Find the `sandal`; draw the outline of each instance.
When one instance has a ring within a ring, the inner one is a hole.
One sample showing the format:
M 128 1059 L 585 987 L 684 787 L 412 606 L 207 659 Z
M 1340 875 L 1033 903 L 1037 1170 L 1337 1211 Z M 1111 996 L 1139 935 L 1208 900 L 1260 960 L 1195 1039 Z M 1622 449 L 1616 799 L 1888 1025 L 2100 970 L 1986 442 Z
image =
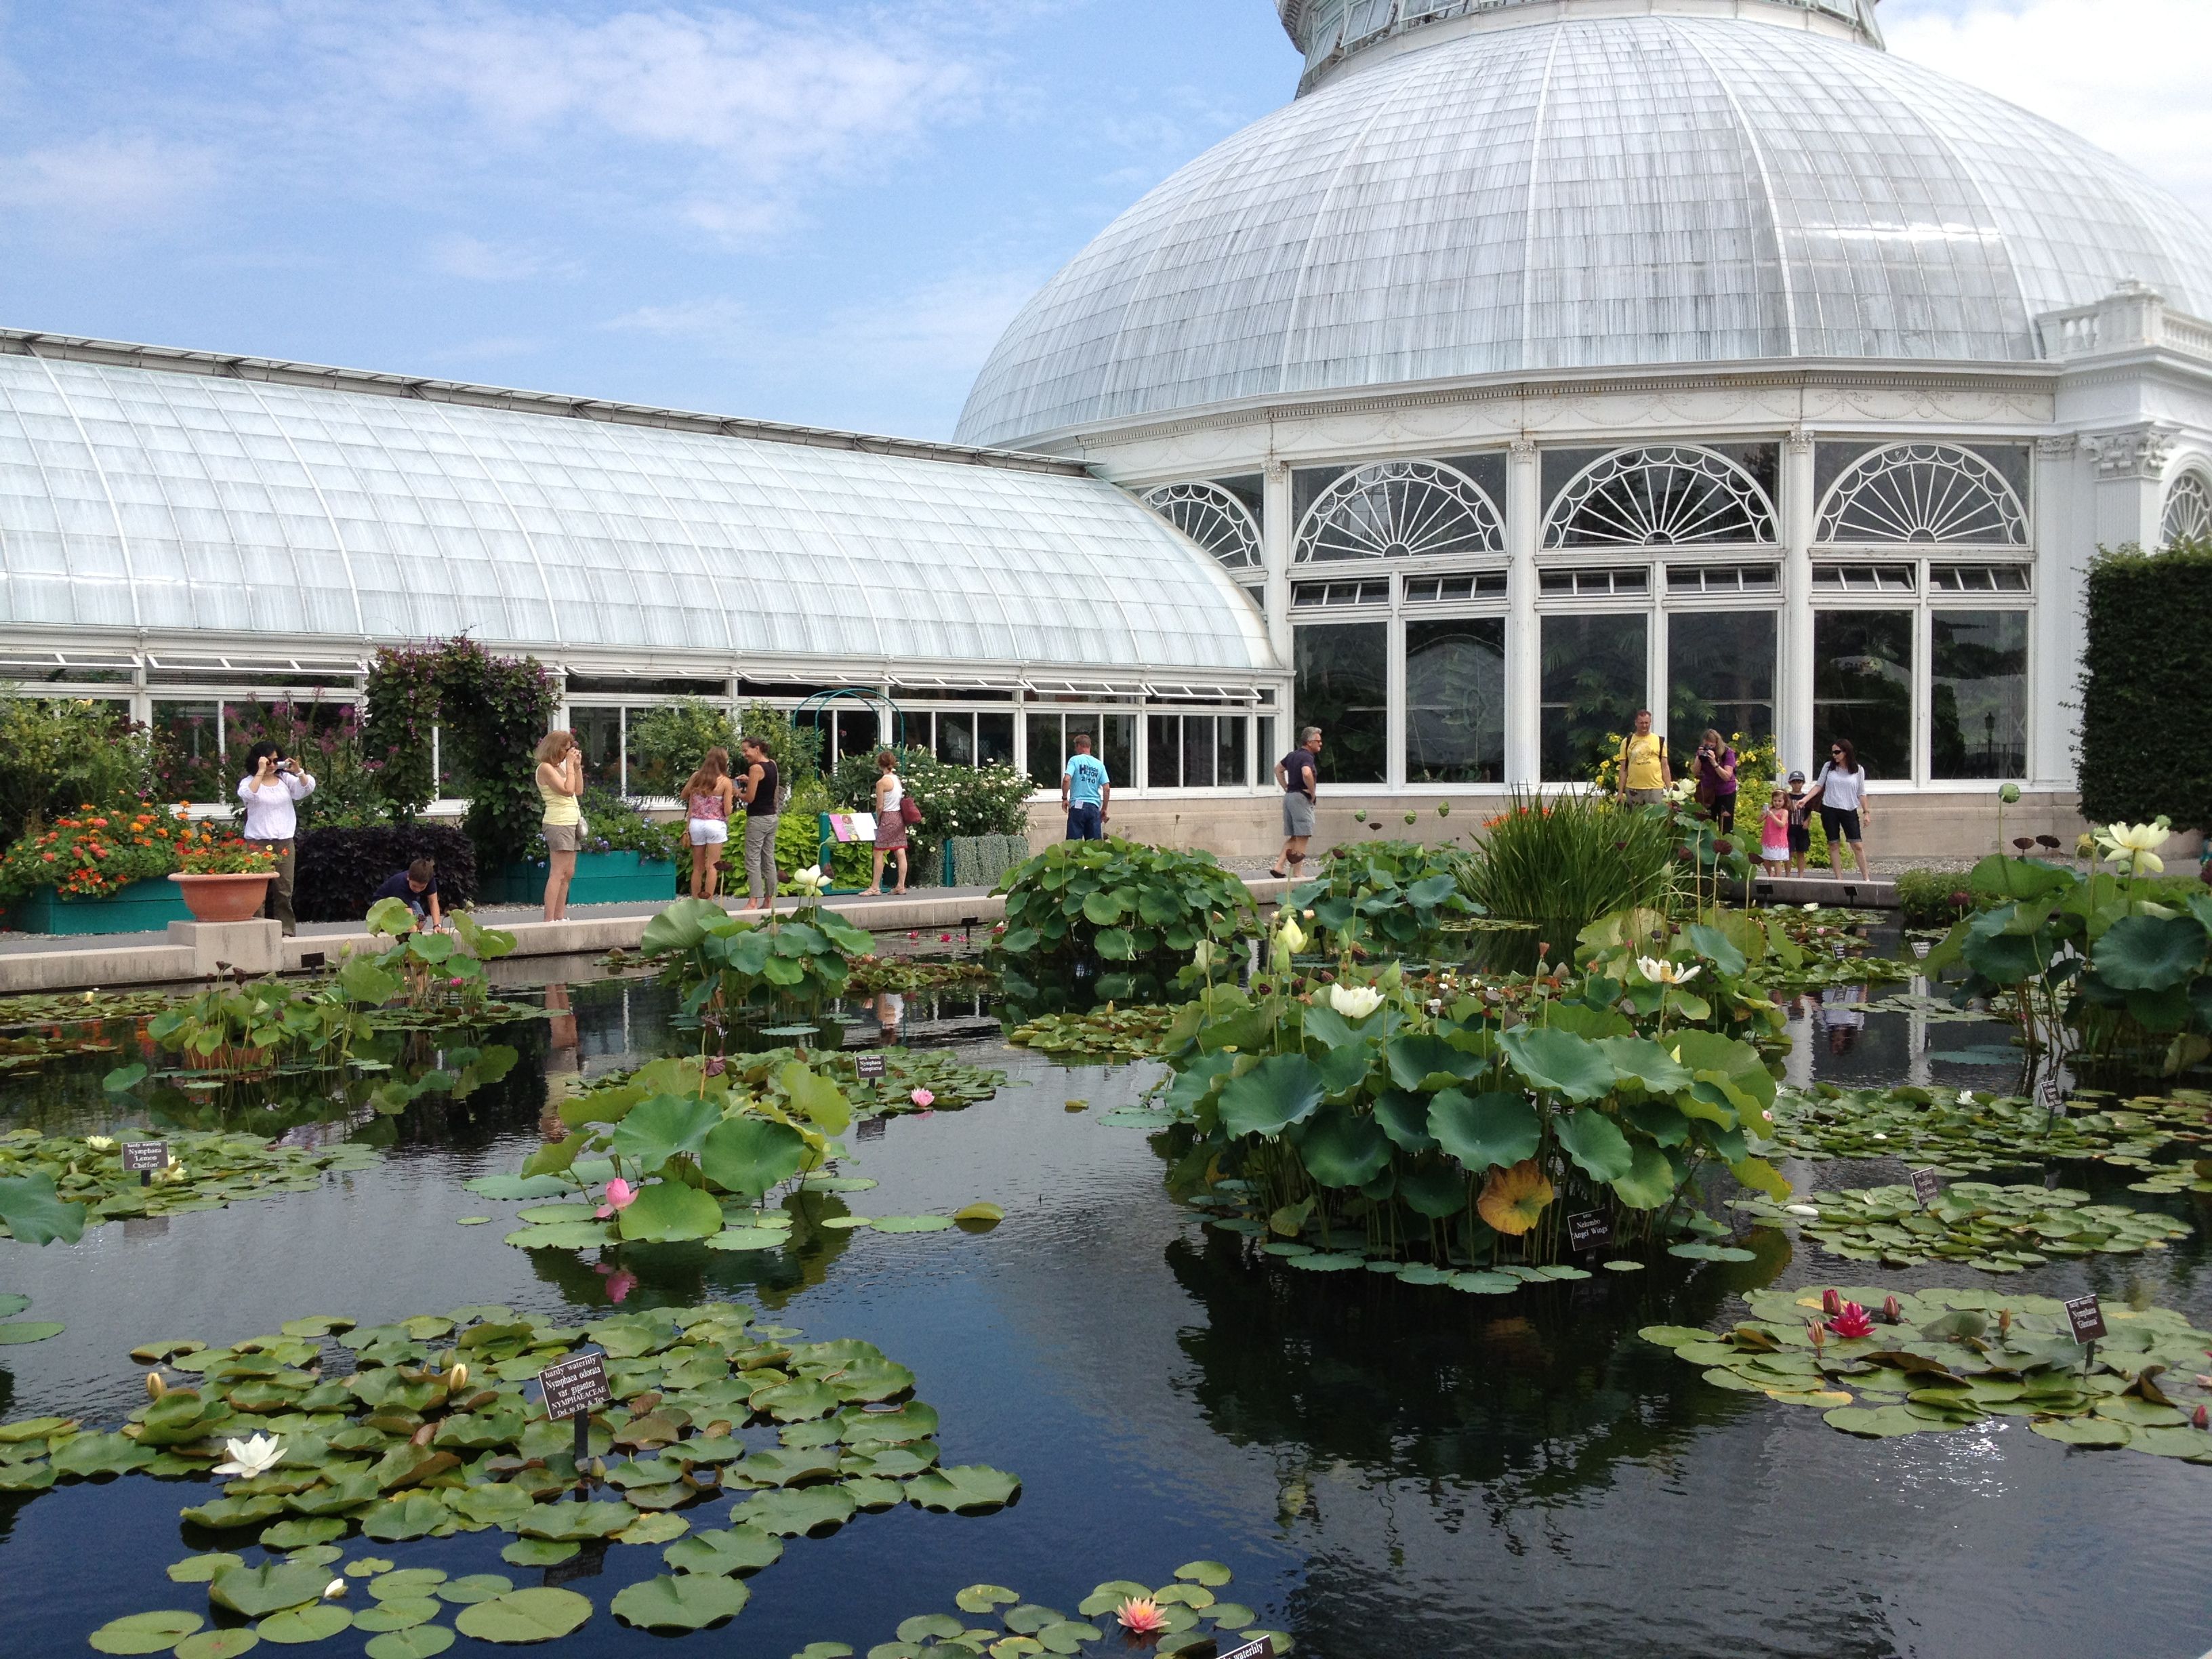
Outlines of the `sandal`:
M 1286 880 L 1290 878 L 1288 873 L 1281 870 L 1270 868 L 1268 874 L 1272 878 L 1280 880 Z

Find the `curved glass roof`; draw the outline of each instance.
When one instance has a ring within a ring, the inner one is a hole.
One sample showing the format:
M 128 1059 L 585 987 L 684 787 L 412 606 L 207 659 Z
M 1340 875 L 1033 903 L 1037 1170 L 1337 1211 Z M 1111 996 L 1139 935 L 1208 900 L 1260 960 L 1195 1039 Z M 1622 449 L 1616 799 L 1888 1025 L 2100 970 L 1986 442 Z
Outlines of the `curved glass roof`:
M 1190 164 L 1122 216 L 1037 295 L 1012 325 L 981 374 L 958 428 L 963 441 L 1005 443 L 1226 403 L 1486 374 L 1780 358 L 2026 361 L 2037 357 L 2036 314 L 2098 301 L 2132 276 L 2191 313 L 2212 313 L 2212 233 L 2175 200 L 2083 140 L 1987 94 L 1846 38 L 1728 15 L 1579 15 L 1508 27 L 1488 27 L 1355 64 Z
M 134 366 L 0 355 L 0 624 L 285 638 L 297 645 L 472 635 L 507 647 L 874 661 L 1269 672 L 1274 661 L 1255 611 L 1211 557 L 1113 485 L 1063 470 L 890 454 Z

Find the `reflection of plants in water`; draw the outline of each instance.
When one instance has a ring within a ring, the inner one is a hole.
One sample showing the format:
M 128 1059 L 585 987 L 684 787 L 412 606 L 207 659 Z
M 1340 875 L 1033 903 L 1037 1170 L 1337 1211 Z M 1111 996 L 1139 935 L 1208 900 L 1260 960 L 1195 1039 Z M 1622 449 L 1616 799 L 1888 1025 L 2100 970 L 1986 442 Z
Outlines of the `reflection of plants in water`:
M 1641 1334 L 1704 1372 L 1716 1386 L 1821 1409 L 1830 1425 L 1870 1439 L 1972 1427 L 1996 1416 L 2026 1419 L 2035 1433 L 2074 1448 L 2134 1449 L 2193 1461 L 2212 1461 L 2212 1434 L 2206 1431 L 2212 1389 L 2191 1380 L 2211 1336 L 2172 1311 L 2144 1306 L 2106 1311 L 2112 1328 L 2089 1350 L 2074 1341 L 2065 1303 L 1996 1291 L 1934 1289 L 1894 1293 L 1880 1287 L 1812 1287 L 1750 1293 L 1753 1318 L 1721 1334 L 1674 1324 L 1647 1327 Z
M 644 1292 L 657 1303 L 712 1299 L 745 1294 L 769 1310 L 781 1310 L 805 1291 L 825 1283 L 830 1269 L 850 1246 L 856 1230 L 827 1224 L 843 1221 L 851 1213 L 839 1192 L 803 1186 L 787 1194 L 775 1214 L 783 1218 L 780 1247 L 735 1252 L 711 1249 L 701 1242 L 618 1245 L 603 1249 L 595 1264 L 576 1250 L 535 1249 L 528 1254 L 532 1273 L 572 1304 L 583 1306 L 617 1305 L 617 1273 L 629 1275 L 628 1296 Z
M 969 1585 L 951 1598 L 957 1613 L 921 1613 L 899 1623 L 894 1640 L 868 1648 L 869 1659 L 972 1659 L 986 1650 L 1009 1659 L 1044 1653 L 1070 1656 L 1126 1652 L 1138 1642 L 1150 1653 L 1166 1656 L 1201 1650 L 1208 1655 L 1266 1637 L 1279 1655 L 1291 1652 L 1291 1638 L 1284 1632 L 1255 1628 L 1258 1614 L 1221 1594 L 1232 1581 L 1231 1570 L 1218 1562 L 1194 1561 L 1176 1568 L 1173 1581 L 1157 1589 L 1127 1578 L 1101 1583 L 1079 1603 L 1073 1617 L 996 1583 Z M 814 1643 L 793 1659 L 848 1659 L 854 1650 L 840 1643 Z
M 475 1307 L 362 1329 L 343 1318 L 313 1317 L 222 1347 L 177 1340 L 141 1352 L 155 1366 L 151 1400 L 114 1432 L 58 1416 L 8 1425 L 1 1479 L 18 1492 L 113 1474 L 204 1480 L 234 1442 L 273 1437 L 282 1455 L 266 1473 L 242 1475 L 182 1510 L 183 1521 L 225 1540 L 257 1538 L 267 1556 L 249 1561 L 249 1544 L 176 1564 L 173 1580 L 205 1583 L 211 1607 L 260 1619 L 270 1640 L 295 1634 L 294 1611 L 319 1607 L 338 1553 L 301 1558 L 354 1534 L 380 1544 L 495 1529 L 514 1536 L 502 1553 L 515 1565 L 556 1566 L 589 1543 L 662 1547 L 669 1574 L 625 1588 L 610 1605 L 618 1620 L 651 1629 L 696 1629 L 729 1618 L 748 1598 L 738 1575 L 772 1566 L 786 1538 L 830 1532 L 861 1512 L 899 1506 L 980 1514 L 1017 1499 L 1018 1479 L 986 1466 L 940 1467 L 935 1409 L 913 1398 L 914 1374 L 863 1341 L 805 1342 L 789 1328 L 754 1326 L 749 1308 L 718 1303 L 619 1315 L 577 1329 L 503 1307 Z M 443 1569 L 412 1568 L 404 1581 L 364 1560 L 368 1606 L 339 1605 L 355 1627 L 372 1632 L 424 1624 L 451 1602 L 462 1633 L 516 1641 L 532 1611 L 498 1574 L 448 1583 Z M 547 1421 L 528 1384 L 549 1363 L 590 1343 L 601 1352 L 615 1406 L 592 1414 L 580 1469 L 571 1423 Z M 337 1376 L 325 1341 L 334 1333 L 354 1354 L 351 1375 Z M 692 1520 L 734 1493 L 719 1529 L 694 1531 Z M 131 1621 L 116 1621 L 94 1644 L 123 1651 Z M 589 1502 L 560 1502 L 583 1487 Z

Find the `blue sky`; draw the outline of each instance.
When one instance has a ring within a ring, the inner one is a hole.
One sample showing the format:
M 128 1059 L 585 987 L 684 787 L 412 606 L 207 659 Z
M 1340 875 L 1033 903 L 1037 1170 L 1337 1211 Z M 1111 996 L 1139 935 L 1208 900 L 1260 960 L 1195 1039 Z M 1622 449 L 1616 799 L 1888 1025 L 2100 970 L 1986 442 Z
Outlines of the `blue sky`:
M 1289 97 L 1298 66 L 1268 0 L 0 0 L 0 325 L 520 385 L 771 418 L 936 436 L 949 434 L 974 370 L 1019 303 L 1109 219 L 1176 166 Z M 1898 47 L 2073 125 L 2212 207 L 2209 0 L 1887 0 L 1881 13 Z

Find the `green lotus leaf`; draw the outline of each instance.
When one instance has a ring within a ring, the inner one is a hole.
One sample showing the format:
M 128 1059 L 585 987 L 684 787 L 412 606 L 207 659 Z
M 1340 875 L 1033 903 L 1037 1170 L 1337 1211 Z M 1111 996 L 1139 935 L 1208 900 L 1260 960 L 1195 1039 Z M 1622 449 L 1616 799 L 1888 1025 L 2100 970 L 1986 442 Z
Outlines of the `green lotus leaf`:
M 1437 1144 L 1428 1130 L 1431 1106 L 1430 1097 L 1413 1091 L 1394 1089 L 1378 1094 L 1372 1103 L 1375 1122 L 1398 1148 L 1415 1156 L 1433 1150 Z
M 538 1504 L 516 1524 L 516 1530 L 524 1537 L 568 1540 L 611 1537 L 634 1522 L 639 1512 L 626 1503 L 593 1502 L 580 1504 L 563 1503 Z
M 277 1613 L 258 1622 L 254 1632 L 264 1641 L 282 1645 L 305 1644 L 326 1639 L 351 1627 L 355 1619 L 349 1609 L 330 1603 L 321 1603 Z
M 720 1103 L 699 1097 L 662 1095 L 647 1099 L 625 1115 L 611 1133 L 611 1151 L 621 1159 L 635 1164 L 647 1175 L 656 1173 L 674 1156 L 699 1154 L 709 1133 L 723 1121 Z
M 210 1601 L 252 1619 L 319 1601 L 331 1575 L 319 1566 L 279 1563 L 226 1569 L 216 1573 L 210 1582 Z
M 52 1455 L 52 1465 L 58 1474 L 84 1478 L 121 1474 L 143 1468 L 155 1460 L 156 1452 L 119 1433 L 92 1433 L 75 1436 L 60 1445 Z
M 584 1595 L 565 1589 L 532 1587 L 464 1608 L 455 1620 L 455 1627 L 459 1632 L 482 1641 L 502 1644 L 520 1644 L 555 1639 L 570 1634 L 591 1619 L 593 1604 Z
M 216 1530 L 258 1526 L 274 1520 L 283 1512 L 285 1499 L 276 1496 L 217 1498 L 181 1512 L 184 1520 Z
M 679 1576 L 662 1576 L 630 1584 L 616 1595 L 610 1608 L 622 1622 L 647 1629 L 665 1631 L 693 1631 L 705 1628 L 732 1617 L 745 1606 L 750 1594 L 743 1582 L 727 1577 L 686 1574 Z
M 730 1516 L 734 1528 L 752 1528 L 767 1534 L 787 1537 L 826 1531 L 849 1521 L 858 1507 L 851 1496 L 840 1486 L 831 1486 L 758 1492 L 734 1507 Z
M 842 1416 L 845 1443 L 859 1450 L 877 1445 L 900 1445 L 928 1439 L 939 1428 L 939 1417 L 935 1408 L 921 1401 L 908 1401 L 894 1412 L 848 1412 Z
M 484 1197 L 503 1200 L 527 1200 L 544 1199 L 562 1199 L 573 1196 L 576 1188 L 573 1182 L 551 1175 L 525 1177 L 509 1175 L 494 1175 L 474 1178 L 463 1183 L 464 1188 Z
M 1631 1149 L 1631 1167 L 1626 1173 L 1613 1178 L 1611 1185 L 1620 1201 L 1636 1210 L 1660 1209 L 1673 1198 L 1678 1184 L 1674 1170 L 1665 1153 L 1656 1147 L 1638 1141 Z
M 663 1242 L 707 1238 L 720 1230 L 724 1222 L 720 1208 L 710 1194 L 679 1182 L 663 1181 L 643 1187 L 633 1202 L 619 1212 L 617 1222 L 622 1239 L 635 1242 Z
M 1216 1588 L 1229 1583 L 1234 1577 L 1231 1570 L 1222 1563 L 1208 1560 L 1199 1560 L 1184 1564 L 1175 1571 L 1175 1578 L 1208 1588 Z
M 1391 1037 L 1383 1047 L 1392 1081 L 1400 1090 L 1419 1091 L 1427 1087 L 1441 1087 L 1474 1077 L 1482 1064 L 1480 1058 L 1436 1036 L 1424 1033 L 1407 1033 Z
M 2127 1425 L 2100 1417 L 2096 1418 L 2073 1418 L 2033 1422 L 2030 1426 L 2035 1434 L 2065 1444 L 2095 1449 L 2111 1449 L 2129 1446 L 2134 1433 Z M 2212 1441 L 2200 1443 L 2200 1450 L 2212 1445 Z
M 825 1382 L 809 1381 L 770 1387 L 751 1396 L 750 1404 L 755 1411 L 766 1413 L 775 1421 L 787 1424 L 810 1421 L 832 1415 L 845 1403 L 832 1387 Z
M 1021 1598 L 1017 1592 L 1001 1586 L 988 1584 L 976 1584 L 967 1587 L 955 1595 L 955 1604 L 960 1610 L 971 1613 L 988 1613 L 996 1607 L 1018 1604 Z
M 629 1545 L 648 1547 L 669 1543 L 685 1535 L 690 1531 L 690 1522 L 681 1516 L 665 1512 L 647 1512 L 615 1536 L 617 1541 Z M 673 1495 L 671 1504 L 687 1501 L 692 1494 L 688 1487 L 663 1489 Z
M 1304 1121 L 1321 1103 L 1327 1089 L 1321 1070 L 1301 1054 L 1278 1054 L 1264 1059 L 1257 1066 L 1224 1084 L 1218 1098 L 1221 1127 L 1232 1139 L 1249 1134 L 1276 1135 L 1292 1124 Z
M 441 1605 L 428 1596 L 410 1596 L 382 1601 L 356 1613 L 355 1629 L 367 1632 L 391 1632 L 423 1626 L 440 1614 Z
M 1038 1604 L 1023 1603 L 1009 1610 L 1002 1618 L 1007 1629 L 1019 1634 L 1032 1635 L 1051 1625 L 1065 1621 L 1065 1616 L 1055 1610 Z
M 723 1530 L 695 1534 L 664 1549 L 662 1559 L 672 1570 L 682 1572 L 715 1575 L 745 1574 L 766 1569 L 781 1559 L 784 1547 L 781 1539 L 752 1526 L 737 1526 Z
M 1340 1104 L 1323 1106 L 1298 1127 L 1295 1138 L 1301 1158 L 1311 1179 L 1326 1188 L 1346 1188 L 1364 1185 L 1390 1164 L 1393 1146 L 1374 1118 Z
M 389 1632 L 374 1637 L 365 1646 L 366 1659 L 433 1659 L 450 1648 L 456 1639 L 453 1632 L 442 1626 L 427 1624 L 404 1630 Z
M 173 1564 L 166 1570 L 167 1577 L 176 1583 L 208 1583 L 216 1573 L 228 1568 L 244 1565 L 241 1557 L 230 1553 L 210 1553 L 193 1556 Z
M 52 1176 L 41 1171 L 0 1180 L 0 1220 L 15 1240 L 25 1243 L 42 1245 L 57 1241 L 72 1244 L 81 1239 L 88 1212 L 85 1205 L 60 1200 Z
M 997 1508 L 1014 1501 L 1021 1490 L 1021 1481 L 1015 1476 L 983 1465 L 943 1467 L 918 1475 L 907 1484 L 909 1500 L 919 1507 L 942 1511 L 977 1512 Z
M 1462 1090 L 1447 1089 L 1433 1097 L 1428 1127 L 1440 1146 L 1468 1172 L 1478 1175 L 1492 1167 L 1510 1167 L 1534 1157 L 1540 1141 L 1540 1127 L 1534 1104 L 1519 1091 L 1493 1091 L 1470 1097 Z M 1463 1192 L 1455 1208 L 1464 1207 Z
M 93 1632 L 88 1644 L 99 1652 L 112 1655 L 145 1655 L 171 1651 L 182 1638 L 198 1632 L 206 1621 L 203 1615 L 188 1612 L 164 1610 L 134 1613 L 109 1622 Z
M 2105 982 L 2124 991 L 2159 991 L 2182 985 L 2193 979 L 2206 954 L 2207 928 L 2191 916 L 2160 918 L 2133 915 L 2115 921 L 2097 942 L 2091 953 L 2092 966 Z
M 293 1550 L 327 1544 L 343 1536 L 349 1529 L 346 1521 L 336 1517 L 283 1521 L 263 1530 L 258 1540 L 265 1548 Z
M 760 1226 L 727 1227 L 705 1242 L 708 1249 L 728 1252 L 740 1252 L 783 1248 L 792 1242 L 789 1230 Z
M 1618 1079 L 1611 1063 L 1595 1041 L 1565 1031 L 1522 1025 L 1500 1035 L 1498 1046 L 1518 1073 L 1530 1086 L 1578 1102 L 1595 1101 L 1610 1092 Z

